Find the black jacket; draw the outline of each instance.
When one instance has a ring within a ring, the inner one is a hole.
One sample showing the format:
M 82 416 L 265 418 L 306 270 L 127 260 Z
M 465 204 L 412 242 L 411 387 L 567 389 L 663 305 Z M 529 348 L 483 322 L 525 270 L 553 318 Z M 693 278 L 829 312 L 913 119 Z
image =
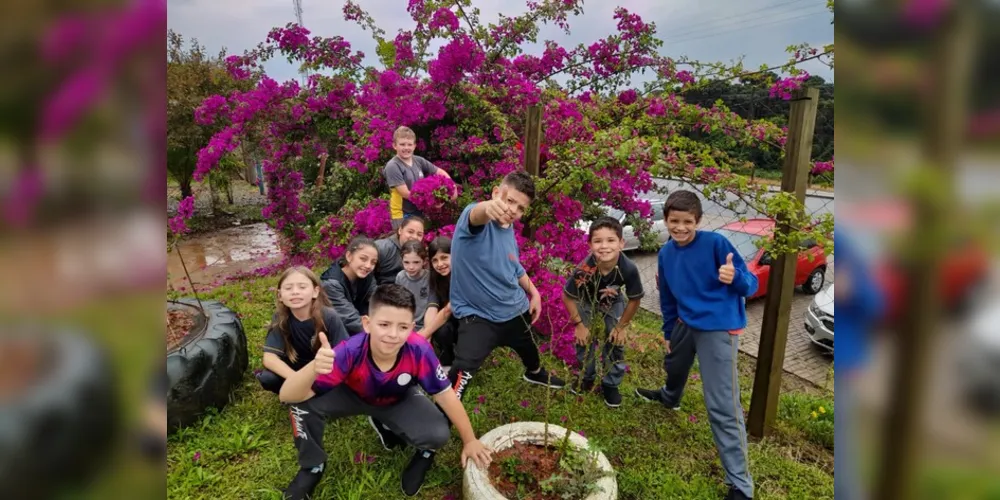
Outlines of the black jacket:
M 376 286 L 376 281 L 373 273 L 364 278 L 351 282 L 343 272 L 341 268 L 336 263 L 321 275 L 323 288 L 344 325 L 348 333 L 352 335 L 362 332 L 361 316 L 369 314 L 369 302 Z
M 394 235 L 388 238 L 381 239 L 374 241 L 378 254 L 375 272 L 376 280 L 378 285 L 390 283 L 394 283 L 396 275 L 403 269 L 401 250 L 398 235 Z

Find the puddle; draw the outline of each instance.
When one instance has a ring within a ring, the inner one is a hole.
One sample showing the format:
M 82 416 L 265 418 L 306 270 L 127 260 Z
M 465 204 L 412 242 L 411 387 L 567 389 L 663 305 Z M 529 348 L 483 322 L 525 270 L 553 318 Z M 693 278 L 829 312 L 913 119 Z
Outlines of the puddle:
M 276 261 L 281 257 L 277 234 L 265 222 L 229 228 L 205 234 L 186 237 L 177 245 L 193 281 L 199 288 L 209 286 L 239 272 L 250 271 Z M 168 252 L 167 270 L 169 283 L 177 290 L 183 291 L 190 289 L 177 251 Z

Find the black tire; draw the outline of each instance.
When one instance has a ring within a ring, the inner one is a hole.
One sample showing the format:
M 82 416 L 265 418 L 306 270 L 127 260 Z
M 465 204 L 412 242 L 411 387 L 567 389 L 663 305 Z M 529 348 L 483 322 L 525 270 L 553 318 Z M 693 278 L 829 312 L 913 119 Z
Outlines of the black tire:
M 237 315 L 218 301 L 202 300 L 202 305 L 207 318 L 197 322 L 192 330 L 179 346 L 167 353 L 167 373 L 169 387 L 167 393 L 168 427 L 171 432 L 197 421 L 208 408 L 222 409 L 229 401 L 231 392 L 240 384 L 248 365 L 247 341 L 242 324 Z M 195 299 L 187 298 L 168 302 L 168 307 L 197 307 L 198 303 Z
M 32 340 L 42 342 L 45 366 L 40 368 L 39 377 L 17 394 L 4 401 L 0 413 L 0 490 L 5 498 L 48 498 L 62 490 L 78 486 L 90 478 L 103 466 L 115 440 L 119 414 L 115 377 L 107 354 L 91 340 L 76 332 L 32 333 Z
M 825 284 L 825 278 L 826 266 L 820 266 L 813 270 L 802 285 L 803 292 L 810 295 L 815 295 L 822 289 Z

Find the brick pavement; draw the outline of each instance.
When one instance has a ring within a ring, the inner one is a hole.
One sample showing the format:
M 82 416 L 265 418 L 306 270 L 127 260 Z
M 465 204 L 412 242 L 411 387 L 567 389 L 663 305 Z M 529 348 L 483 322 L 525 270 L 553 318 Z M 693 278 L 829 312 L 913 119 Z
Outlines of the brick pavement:
M 783 365 L 784 370 L 817 386 L 833 390 L 832 376 L 829 371 L 833 363 L 833 357 L 822 352 L 812 344 L 806 336 L 804 328 L 804 314 L 815 296 L 805 294 L 797 289 L 794 294 L 785 357 Z M 633 253 L 629 255 L 639 267 L 646 293 L 641 303 L 641 307 L 660 316 L 659 295 L 655 285 L 656 253 Z M 761 298 L 748 302 L 747 307 L 748 325 L 746 331 L 741 337 L 740 350 L 754 358 L 758 356 L 760 332 L 765 300 Z M 833 276 L 832 257 L 827 270 L 827 283 L 832 282 Z

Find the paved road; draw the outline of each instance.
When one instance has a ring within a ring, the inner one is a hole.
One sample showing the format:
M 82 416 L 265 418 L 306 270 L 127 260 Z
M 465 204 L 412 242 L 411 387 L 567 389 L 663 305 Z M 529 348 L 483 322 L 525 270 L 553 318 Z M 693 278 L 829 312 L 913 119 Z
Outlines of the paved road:
M 805 294 L 796 290 L 793 300 L 784 364 L 784 370 L 821 387 L 833 388 L 832 380 L 828 380 L 833 357 L 823 353 L 812 345 L 806 336 L 804 328 L 804 315 L 814 296 Z M 656 253 L 632 253 L 630 256 L 640 269 L 645 293 L 641 306 L 645 309 L 660 316 L 659 295 L 655 285 Z M 748 326 L 740 341 L 740 350 L 756 358 L 758 355 L 761 325 L 765 300 L 761 298 L 747 303 Z M 827 271 L 827 283 L 833 282 L 833 267 L 832 262 Z
M 749 218 L 760 217 L 760 213 L 748 207 L 733 194 L 727 194 L 726 200 L 738 202 L 735 207 L 736 213 L 728 207 L 716 202 L 707 202 L 701 192 L 705 185 L 694 184 L 668 179 L 656 178 L 654 180 L 658 187 L 672 191 L 680 189 L 685 189 L 698 192 L 703 201 L 703 207 L 707 216 L 711 215 L 728 217 L 730 220 L 745 216 Z M 829 213 L 834 213 L 835 207 L 833 193 L 810 190 L 807 194 L 805 201 L 807 213 L 815 215 Z M 666 197 L 658 193 L 652 193 L 647 196 L 657 200 Z

